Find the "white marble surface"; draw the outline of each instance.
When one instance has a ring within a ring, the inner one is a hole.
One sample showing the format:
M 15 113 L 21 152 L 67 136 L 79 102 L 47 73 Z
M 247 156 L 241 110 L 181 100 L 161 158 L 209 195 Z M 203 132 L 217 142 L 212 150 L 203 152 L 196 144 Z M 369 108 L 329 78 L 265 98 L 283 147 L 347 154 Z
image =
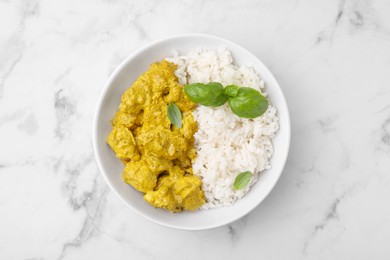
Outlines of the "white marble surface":
M 390 2 L 386 0 L 334 0 L 188 1 L 145 1 L 107 0 L 103 1 L 1 0 L 0 8 L 0 259 L 390 259 L 390 32 Z M 187 232 L 168 229 L 148 222 L 125 207 L 109 190 L 96 167 L 91 142 L 91 124 L 97 98 L 110 73 L 130 53 L 152 40 L 187 32 L 210 33 L 237 42 L 250 50 L 268 65 L 281 84 L 290 107 L 292 122 L 292 141 L 289 159 L 282 177 L 269 197 L 249 215 L 233 224 L 209 231 Z

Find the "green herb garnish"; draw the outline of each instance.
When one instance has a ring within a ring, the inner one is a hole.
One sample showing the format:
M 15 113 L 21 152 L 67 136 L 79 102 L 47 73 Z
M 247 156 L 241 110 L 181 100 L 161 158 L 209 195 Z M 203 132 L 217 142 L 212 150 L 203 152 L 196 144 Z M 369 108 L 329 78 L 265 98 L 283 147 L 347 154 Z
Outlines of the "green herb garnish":
M 254 89 L 245 87 L 239 88 L 235 97 L 231 97 L 228 101 L 231 109 L 234 113 L 240 117 L 245 118 L 255 118 L 261 116 L 267 109 L 269 104 L 266 98 Z
M 170 103 L 167 108 L 167 111 L 168 117 L 171 123 L 178 128 L 181 128 L 182 126 L 182 114 L 179 108 L 174 103 Z
M 224 88 L 224 93 L 230 97 L 236 97 L 239 89 L 241 87 L 239 87 L 235 85 L 229 85 Z
M 228 96 L 225 95 L 223 85 L 220 83 L 215 82 L 211 82 L 207 84 L 197 83 L 186 85 L 184 90 L 187 95 L 192 102 L 198 103 L 205 106 L 217 107 L 222 105 L 228 100 Z
M 236 176 L 233 187 L 234 187 L 235 190 L 239 190 L 244 188 L 249 182 L 252 176 L 252 173 L 248 171 L 245 171 Z
M 207 84 L 199 83 L 190 84 L 185 86 L 185 92 L 191 101 L 206 106 L 217 107 L 223 105 L 227 100 L 233 113 L 244 118 L 255 118 L 261 116 L 267 110 L 269 103 L 267 99 L 260 93 L 254 89 L 245 87 L 239 87 L 235 85 L 229 85 L 225 88 L 223 88 L 222 84 L 217 82 L 212 82 Z

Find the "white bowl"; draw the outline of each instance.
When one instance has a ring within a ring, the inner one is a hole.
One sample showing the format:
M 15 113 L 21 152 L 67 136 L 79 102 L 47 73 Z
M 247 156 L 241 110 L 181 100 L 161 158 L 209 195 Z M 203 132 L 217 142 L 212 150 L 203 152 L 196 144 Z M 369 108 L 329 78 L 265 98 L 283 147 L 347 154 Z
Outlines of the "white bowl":
M 274 77 L 264 64 L 252 54 L 238 45 L 224 39 L 209 35 L 189 34 L 161 40 L 150 44 L 132 54 L 123 61 L 110 77 L 103 90 L 97 105 L 93 128 L 93 141 L 96 159 L 105 180 L 113 192 L 131 209 L 148 220 L 168 227 L 185 230 L 203 230 L 218 227 L 234 221 L 247 214 L 263 201 L 273 188 L 281 175 L 287 158 L 290 142 L 290 122 L 288 108 L 281 89 Z M 135 81 L 137 77 L 147 70 L 150 64 L 173 55 L 173 50 L 183 53 L 199 48 L 216 49 L 224 47 L 231 51 L 236 65 L 252 65 L 266 83 L 266 91 L 271 102 L 277 108 L 280 121 L 280 128 L 276 136 L 273 140 L 274 153 L 271 159 L 272 168 L 263 172 L 258 181 L 244 197 L 231 206 L 217 209 L 203 210 L 192 212 L 171 213 L 161 209 L 157 209 L 147 203 L 143 198 L 143 194 L 137 191 L 123 181 L 121 176 L 124 166 L 120 160 L 116 158 L 113 152 L 105 142 L 112 128 L 110 121 L 117 110 L 122 93 Z

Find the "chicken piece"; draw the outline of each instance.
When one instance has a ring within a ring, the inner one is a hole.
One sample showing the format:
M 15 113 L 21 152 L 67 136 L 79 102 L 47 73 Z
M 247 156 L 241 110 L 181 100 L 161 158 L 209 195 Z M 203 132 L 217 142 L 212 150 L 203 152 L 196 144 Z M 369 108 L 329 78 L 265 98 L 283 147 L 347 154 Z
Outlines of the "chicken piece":
M 155 190 L 148 191 L 144 196 L 144 199 L 149 203 L 155 207 L 166 209 L 172 212 L 179 212 L 183 209 L 182 208 L 177 202 L 175 199 L 174 195 L 171 188 L 173 184 L 173 183 L 172 179 L 167 176 L 162 176 L 164 177 L 160 177 L 157 186 Z
M 195 108 L 196 107 L 196 103 L 192 102 L 185 93 L 184 91 L 184 87 L 180 84 L 179 83 L 175 83 L 170 86 L 169 89 L 166 89 L 163 94 L 163 100 L 167 103 L 175 103 L 183 113 L 191 110 Z
M 148 103 L 149 96 L 147 91 L 151 88 L 150 87 L 147 80 L 145 80 L 145 78 L 141 76 L 141 77 L 137 79 L 131 87 L 125 91 L 121 98 L 121 102 L 119 106 L 119 110 L 125 113 L 127 113 L 133 115 L 138 115 L 143 109 L 145 104 Z
M 169 160 L 164 159 L 155 157 L 153 156 L 148 156 L 150 157 L 146 157 L 143 159 L 150 169 L 155 172 L 160 173 L 164 171 L 168 171 L 172 166 L 172 162 Z
M 123 126 L 114 126 L 111 132 L 108 137 L 107 142 L 114 151 L 117 157 L 125 161 L 131 160 L 138 161 L 140 158 L 140 156 L 137 149 L 135 140 L 130 130 Z
M 127 89 L 121 98 L 121 103 L 119 109 L 124 112 L 134 115 L 139 114 L 143 109 L 147 107 L 151 104 L 153 100 L 159 100 L 165 91 L 172 86 L 177 85 L 177 78 L 174 73 L 177 67 L 175 64 L 163 61 L 151 64 L 150 69 L 139 77 L 128 90 Z
M 177 102 L 180 98 L 182 93 L 184 90 L 183 86 L 177 83 L 172 85 L 163 91 L 163 100 L 167 103 L 173 103 Z
M 136 116 L 125 113 L 119 110 L 115 115 L 112 121 L 112 125 L 115 126 L 123 126 L 130 129 L 130 128 L 134 127 L 137 117 Z
M 186 139 L 179 133 L 168 130 L 161 126 L 157 126 L 157 127 L 141 134 L 137 138 L 137 144 L 142 145 L 146 156 L 152 156 L 165 159 L 172 160 L 179 158 L 184 156 L 186 152 L 189 148 Z
M 127 183 L 131 185 L 137 190 L 141 192 L 147 192 L 154 189 L 157 183 L 157 177 L 158 173 L 151 170 L 143 160 L 132 162 L 127 163 L 122 175 L 123 180 Z
M 145 111 L 141 110 L 136 117 L 135 122 L 134 122 L 137 127 L 141 128 L 142 127 L 138 127 L 141 126 L 143 125 L 144 117 L 144 112 Z
M 168 170 L 169 175 L 169 179 L 170 177 L 175 183 L 179 178 L 183 177 L 185 172 L 184 171 L 180 166 L 176 165 L 175 165 Z
M 192 210 L 192 211 L 197 209 L 205 203 L 204 195 L 201 189 L 202 181 L 196 176 L 192 175 L 182 176 L 179 180 L 177 180 L 173 186 L 173 193 L 176 200 L 183 208 L 185 210 Z
M 177 85 L 177 78 L 175 74 L 175 70 L 177 69 L 177 65 L 163 60 L 163 61 L 152 64 L 149 71 L 153 76 L 149 78 L 152 80 L 150 82 L 153 87 L 153 91 L 151 94 L 153 95 L 153 99 L 161 99 L 162 95 L 166 95 L 169 93 L 171 88 Z
M 171 124 L 167 114 L 168 114 L 167 109 L 167 104 L 162 100 L 155 100 L 155 101 L 144 109 L 144 116 L 146 120 L 144 120 L 143 124 L 143 128 L 146 130 L 152 129 L 156 127 L 157 126 L 161 126 L 164 128 L 169 129 Z
M 190 112 L 185 112 L 187 113 L 183 113 L 182 123 L 182 127 L 179 130 L 180 133 L 186 138 L 192 140 L 190 141 L 194 141 L 193 137 L 194 135 L 198 130 L 198 126 L 194 119 L 193 114 Z
M 178 166 L 174 166 L 168 171 L 170 175 L 165 175 L 159 178 L 154 191 L 150 191 L 145 194 L 144 199 L 154 206 L 166 209 L 172 212 L 178 212 L 184 210 L 196 210 L 205 203 L 204 195 L 201 189 L 201 182 L 199 178 L 193 175 L 188 175 L 184 176 L 184 171 Z

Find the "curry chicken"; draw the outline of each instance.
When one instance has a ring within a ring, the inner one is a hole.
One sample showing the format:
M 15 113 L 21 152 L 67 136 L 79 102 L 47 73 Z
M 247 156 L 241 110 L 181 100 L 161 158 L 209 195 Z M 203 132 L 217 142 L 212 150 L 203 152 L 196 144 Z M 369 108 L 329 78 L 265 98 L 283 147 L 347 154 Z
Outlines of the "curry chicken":
M 192 114 L 196 104 L 189 100 L 175 75 L 176 65 L 166 61 L 162 61 L 151 65 L 149 70 L 140 76 L 129 89 L 125 91 L 121 98 L 119 109 L 112 120 L 112 129 L 107 141 L 117 156 L 125 165 L 122 176 L 124 181 L 139 191 L 145 193 L 144 199 L 155 207 L 166 209 L 172 212 L 178 212 L 184 210 L 196 210 L 205 203 L 204 195 L 201 188 L 202 182 L 192 171 L 192 162 L 196 156 L 196 152 L 194 148 L 194 134 L 198 128 Z M 171 103 L 175 103 L 182 113 L 182 127 L 178 128 L 171 124 L 167 114 L 167 106 Z

